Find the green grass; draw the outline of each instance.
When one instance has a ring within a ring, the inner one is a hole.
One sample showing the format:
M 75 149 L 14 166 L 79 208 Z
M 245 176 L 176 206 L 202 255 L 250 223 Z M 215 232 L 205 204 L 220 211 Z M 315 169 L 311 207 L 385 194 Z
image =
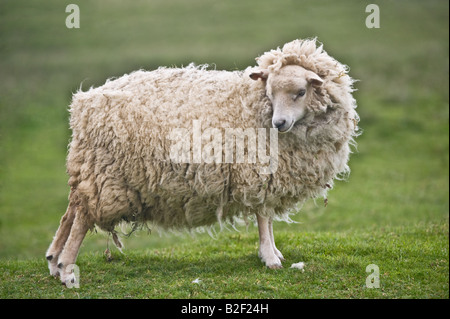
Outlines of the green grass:
M 77 263 L 80 268 L 80 289 L 62 287 L 57 280 L 47 275 L 46 266 L 41 260 L 21 261 L 8 261 L 1 264 L 0 279 L 9 284 L 0 288 L 0 298 L 19 296 L 26 298 L 230 298 L 417 298 L 448 298 L 448 251 L 445 247 L 448 226 L 423 225 L 419 227 L 402 227 L 364 232 L 309 232 L 300 234 L 285 231 L 278 234 L 280 248 L 284 251 L 287 265 L 302 260 L 306 263 L 304 272 L 287 267 L 279 270 L 270 270 L 262 265 L 255 253 L 257 238 L 256 233 L 223 233 L 216 240 L 200 239 L 194 243 L 184 243 L 168 248 L 126 252 L 125 256 L 114 250 L 112 260 L 108 262 L 102 253 L 82 254 Z M 380 289 L 366 287 L 366 266 L 370 264 L 377 264 L 380 270 Z M 200 283 L 191 282 L 198 278 Z
M 421 1 L 377 1 L 381 12 L 381 29 L 367 29 L 365 7 L 371 1 L 301 1 L 281 0 L 275 5 L 269 0 L 249 1 L 163 0 L 143 1 L 80 1 L 81 29 L 65 28 L 65 6 L 72 1 L 49 0 L 44 2 L 5 0 L 0 2 L 0 298 L 376 298 L 449 298 L 448 253 L 449 201 L 448 2 L 443 0 Z M 70 136 L 67 107 L 72 94 L 81 86 L 101 85 L 107 78 L 140 68 L 151 69 L 161 65 L 185 65 L 192 61 L 198 63 L 214 63 L 217 69 L 241 69 L 254 64 L 254 57 L 291 39 L 317 36 L 330 54 L 351 67 L 351 75 L 359 80 L 355 94 L 364 134 L 358 138 L 358 149 L 350 160 L 352 172 L 347 181 L 337 183 L 329 195 L 328 207 L 309 201 L 295 218 L 298 224 L 275 224 L 276 242 L 286 257 L 285 268 L 277 271 L 265 269 L 257 258 L 257 228 L 252 226 L 239 232 L 222 232 L 215 241 L 204 233 L 195 237 L 138 233 L 125 240 L 125 255 L 114 251 L 113 261 L 107 263 L 102 255 L 108 239 L 100 234 L 87 235 L 77 262 L 81 270 L 81 288 L 65 289 L 49 275 L 44 255 L 67 204 L 68 189 L 64 163 Z M 365 289 L 366 267 L 369 263 L 379 265 L 381 289 Z M 306 261 L 305 273 L 289 268 L 291 263 Z M 191 284 L 196 277 L 201 279 L 200 284 Z

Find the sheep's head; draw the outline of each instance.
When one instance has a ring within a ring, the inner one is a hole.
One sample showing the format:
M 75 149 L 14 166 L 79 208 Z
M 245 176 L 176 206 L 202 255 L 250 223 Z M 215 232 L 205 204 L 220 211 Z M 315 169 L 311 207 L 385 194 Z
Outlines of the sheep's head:
M 270 72 L 265 69 L 261 71 L 250 74 L 250 77 L 254 80 L 260 79 L 266 82 L 266 93 L 272 104 L 273 109 L 272 124 L 274 128 L 277 128 L 280 133 L 286 133 L 290 131 L 296 123 L 301 121 L 307 114 L 308 110 L 308 103 L 311 101 L 314 90 L 322 85 L 323 81 L 317 74 L 298 65 L 287 65 L 274 72 Z

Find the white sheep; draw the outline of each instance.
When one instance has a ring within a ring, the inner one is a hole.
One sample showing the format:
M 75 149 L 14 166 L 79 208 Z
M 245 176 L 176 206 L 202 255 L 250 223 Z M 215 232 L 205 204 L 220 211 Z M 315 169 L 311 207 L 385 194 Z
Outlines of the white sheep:
M 295 211 L 298 204 L 310 198 L 324 197 L 336 178 L 350 171 L 347 164 L 353 139 L 358 133 L 358 118 L 351 80 L 346 67 L 328 55 L 315 39 L 293 40 L 280 48 L 265 53 L 257 59 L 258 66 L 235 72 L 209 70 L 205 67 L 162 68 L 152 71 L 138 71 L 106 82 L 103 86 L 74 94 L 70 110 L 70 124 L 73 133 L 67 160 L 70 188 L 69 205 L 46 255 L 51 275 L 60 276 L 63 284 L 74 278 L 65 267 L 75 263 L 80 246 L 87 231 L 96 226 L 111 233 L 116 244 L 121 247 L 114 226 L 123 221 L 138 224 L 148 223 L 168 229 L 189 229 L 256 215 L 260 240 L 259 256 L 269 268 L 281 268 L 282 255 L 275 245 L 272 226 L 273 218 L 284 218 Z

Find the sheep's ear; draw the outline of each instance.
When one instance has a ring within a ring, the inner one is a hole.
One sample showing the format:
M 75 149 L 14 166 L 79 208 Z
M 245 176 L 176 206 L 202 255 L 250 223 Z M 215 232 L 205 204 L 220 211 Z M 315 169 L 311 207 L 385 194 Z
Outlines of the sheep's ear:
M 323 84 L 323 80 L 315 73 L 311 71 L 308 71 L 306 77 L 307 81 L 313 86 L 315 86 L 317 87 L 322 85 Z
M 267 80 L 269 72 L 267 71 L 269 70 L 262 70 L 259 72 L 255 72 L 250 74 L 250 78 L 256 81 L 256 80 L 261 79 L 263 81 Z

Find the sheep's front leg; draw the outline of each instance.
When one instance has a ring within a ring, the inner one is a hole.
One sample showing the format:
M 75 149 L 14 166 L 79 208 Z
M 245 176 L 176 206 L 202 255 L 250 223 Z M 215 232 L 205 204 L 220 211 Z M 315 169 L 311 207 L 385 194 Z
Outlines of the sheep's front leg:
M 87 232 L 93 225 L 86 220 L 85 215 L 84 217 L 81 211 L 77 211 L 73 224 L 70 231 L 70 234 L 64 246 L 64 248 L 58 258 L 58 265 L 59 271 L 61 278 L 61 282 L 64 284 L 74 283 L 78 280 L 75 276 L 70 265 L 75 264 L 80 246 Z
M 69 235 L 75 216 L 75 206 L 71 203 L 68 208 L 61 220 L 60 225 L 52 242 L 46 254 L 46 258 L 48 261 L 49 270 L 51 275 L 55 276 L 59 276 L 59 268 L 57 267 L 58 261 L 59 256 L 63 249 Z
M 269 218 L 269 220 L 268 224 L 271 241 L 274 252 L 277 257 L 282 261 L 284 261 L 284 258 L 282 254 L 277 248 L 275 244 L 273 232 L 273 219 L 271 218 Z
M 283 258 L 281 254 L 275 246 L 273 236 L 272 223 L 272 219 L 267 217 L 263 217 L 257 214 L 257 218 L 259 233 L 260 244 L 259 251 L 259 256 L 266 266 L 272 269 L 277 269 L 282 268 L 280 257 Z

